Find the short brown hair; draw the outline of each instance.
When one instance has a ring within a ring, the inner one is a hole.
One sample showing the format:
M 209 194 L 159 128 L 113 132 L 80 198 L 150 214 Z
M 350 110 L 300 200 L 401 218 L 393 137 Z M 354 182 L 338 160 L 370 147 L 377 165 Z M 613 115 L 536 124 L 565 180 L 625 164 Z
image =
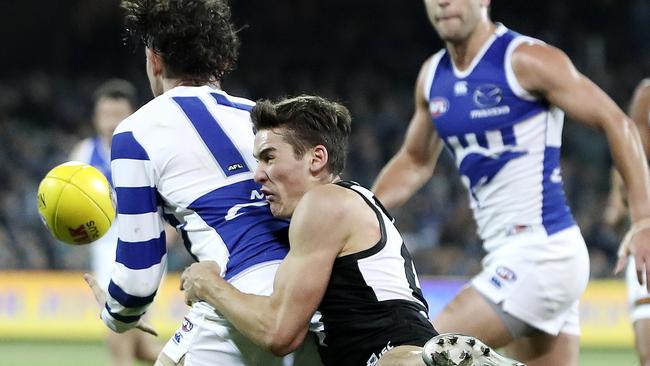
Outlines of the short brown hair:
M 128 101 L 134 111 L 138 106 L 136 89 L 133 84 L 126 80 L 120 79 L 110 79 L 98 86 L 93 93 L 93 100 L 95 104 L 102 98 L 117 99 L 124 99 Z
M 338 175 L 344 170 L 349 135 L 351 131 L 351 115 L 346 107 L 338 103 L 316 96 L 303 95 L 293 98 L 283 99 L 276 103 L 266 100 L 259 101 L 251 111 L 251 115 L 255 131 L 277 128 L 284 128 L 289 131 L 284 137 L 288 143 L 292 146 L 297 157 L 301 157 L 308 149 L 321 144 L 326 147 L 329 156 L 328 167 L 330 172 Z

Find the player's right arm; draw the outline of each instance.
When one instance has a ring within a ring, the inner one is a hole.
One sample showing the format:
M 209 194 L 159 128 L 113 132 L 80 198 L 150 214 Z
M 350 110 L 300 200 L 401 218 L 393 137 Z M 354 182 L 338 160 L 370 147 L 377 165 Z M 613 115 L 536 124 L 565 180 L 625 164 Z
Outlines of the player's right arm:
M 159 202 L 156 189 L 156 173 L 148 154 L 131 131 L 118 130 L 113 137 L 111 152 L 111 166 L 117 201 L 118 221 L 118 241 L 114 269 L 108 288 L 108 295 L 101 316 L 108 327 L 117 332 L 123 332 L 137 326 L 140 319 L 155 296 L 166 266 L 166 253 L 164 223 L 159 212 Z
M 431 61 L 430 59 L 422 65 L 415 87 L 415 110 L 408 127 L 405 139 L 400 149 L 381 171 L 372 188 L 375 194 L 386 207 L 390 208 L 402 205 L 420 188 L 431 178 L 443 144 L 436 131 L 430 117 L 427 99 L 424 93 L 424 88 Z
M 219 276 L 220 268 L 213 262 L 202 262 L 194 264 L 184 271 L 181 280 L 187 302 L 205 301 L 214 307 L 234 325 L 242 334 L 255 343 L 279 356 L 288 354 L 301 345 L 307 333 L 310 320 L 319 305 L 328 285 L 334 261 L 350 236 L 355 223 L 354 218 L 347 210 L 344 196 L 341 191 L 328 185 L 312 189 L 303 196 L 292 217 L 289 235 L 291 249 L 279 267 L 275 277 L 272 296 L 264 296 L 242 293 Z

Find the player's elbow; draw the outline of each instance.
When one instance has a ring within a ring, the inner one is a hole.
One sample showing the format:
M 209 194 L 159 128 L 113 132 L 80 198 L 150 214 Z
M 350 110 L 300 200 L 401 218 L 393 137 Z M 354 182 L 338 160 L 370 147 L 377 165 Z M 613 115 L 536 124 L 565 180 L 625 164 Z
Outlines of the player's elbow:
M 264 347 L 276 356 L 281 357 L 286 355 L 296 350 L 302 343 L 305 337 L 306 333 L 296 334 L 286 332 L 281 331 L 268 334 L 267 341 Z

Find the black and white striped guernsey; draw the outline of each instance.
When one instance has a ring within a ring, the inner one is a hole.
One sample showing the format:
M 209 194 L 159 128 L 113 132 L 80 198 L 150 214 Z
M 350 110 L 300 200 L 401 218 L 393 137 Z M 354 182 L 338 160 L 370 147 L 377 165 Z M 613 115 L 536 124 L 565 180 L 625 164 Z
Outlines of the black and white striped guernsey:
M 344 181 L 335 183 L 342 187 L 350 189 L 358 193 L 376 214 L 381 230 L 381 238 L 375 245 L 363 251 L 340 257 L 334 262 L 330 280 L 319 309 L 324 327 L 325 336 L 321 343 L 321 354 L 326 365 L 365 365 L 374 353 L 378 358 L 383 348 L 406 344 L 422 346 L 426 341 L 437 334 L 428 319 L 428 306 L 423 296 L 411 258 L 400 234 L 394 225 L 391 217 L 371 192 L 354 182 Z

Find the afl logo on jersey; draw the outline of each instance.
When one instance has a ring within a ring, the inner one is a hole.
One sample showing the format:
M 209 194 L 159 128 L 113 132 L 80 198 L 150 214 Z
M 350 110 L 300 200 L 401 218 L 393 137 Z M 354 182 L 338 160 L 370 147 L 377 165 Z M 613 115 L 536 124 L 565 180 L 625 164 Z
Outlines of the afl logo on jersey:
M 447 112 L 449 108 L 449 103 L 447 99 L 443 97 L 436 97 L 431 100 L 429 104 L 429 107 L 431 115 L 434 118 L 438 117 Z
M 496 272 L 497 276 L 504 280 L 509 282 L 513 282 L 516 281 L 517 277 L 514 271 L 513 272 L 510 268 L 503 266 L 499 266 L 496 268 Z
M 485 84 L 477 87 L 474 92 L 473 97 L 474 101 L 476 105 L 482 108 L 487 108 L 495 106 L 500 103 L 503 97 L 502 90 L 495 85 L 491 84 Z

